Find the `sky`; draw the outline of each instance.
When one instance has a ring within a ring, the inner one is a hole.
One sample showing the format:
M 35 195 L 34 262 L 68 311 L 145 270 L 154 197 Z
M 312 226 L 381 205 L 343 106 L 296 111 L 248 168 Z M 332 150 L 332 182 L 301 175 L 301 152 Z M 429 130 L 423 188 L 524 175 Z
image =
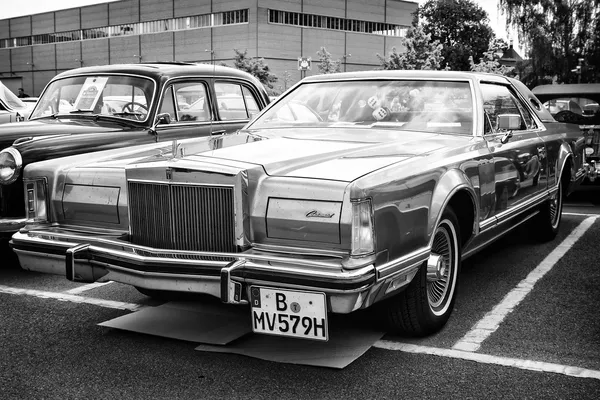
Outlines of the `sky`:
M 119 0 L 21 0 L 0 0 L 0 19 L 10 18 L 18 16 L 35 14 L 64 9 L 89 5 L 117 1 Z M 507 42 L 512 39 L 514 40 L 515 48 L 519 51 L 518 41 L 515 33 L 509 34 L 506 29 L 505 16 L 500 13 L 497 8 L 497 4 L 498 0 L 473 0 L 478 4 L 488 13 L 490 21 L 490 25 L 494 30 L 497 37 L 504 38 Z M 420 4 L 424 3 L 427 0 L 415 0 Z

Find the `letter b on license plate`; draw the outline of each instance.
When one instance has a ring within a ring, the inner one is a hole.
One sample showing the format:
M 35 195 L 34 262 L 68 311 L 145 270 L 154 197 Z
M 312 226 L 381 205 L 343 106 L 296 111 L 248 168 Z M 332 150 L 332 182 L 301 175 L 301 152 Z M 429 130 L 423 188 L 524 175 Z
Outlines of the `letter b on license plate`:
M 292 290 L 284 290 L 253 286 L 250 290 L 250 295 L 253 332 L 309 339 L 327 341 L 328 337 L 326 298 L 324 293 L 309 292 Z

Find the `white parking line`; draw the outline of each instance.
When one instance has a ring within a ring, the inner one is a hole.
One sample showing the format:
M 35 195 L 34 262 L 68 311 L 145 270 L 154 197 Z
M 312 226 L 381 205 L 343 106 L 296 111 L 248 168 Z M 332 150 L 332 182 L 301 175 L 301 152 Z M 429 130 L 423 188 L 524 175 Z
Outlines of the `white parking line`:
M 28 289 L 13 288 L 1 285 L 0 286 L 0 293 L 32 296 L 42 298 L 49 298 L 69 302 L 90 304 L 108 308 L 135 311 L 139 310 L 146 307 L 140 304 L 120 302 L 74 295 L 73 294 L 52 292 Z
M 508 314 L 514 310 L 533 288 L 536 282 L 542 278 L 564 255 L 593 224 L 599 216 L 594 216 L 587 218 L 580 223 L 567 238 L 566 238 L 523 280 L 505 296 L 503 300 L 498 304 L 479 321 L 478 321 L 466 335 L 454 344 L 453 349 L 458 350 L 474 352 L 480 348 L 482 342 L 488 338 L 492 333 L 496 331 Z
M 107 282 L 98 283 L 100 282 L 98 282 L 85 285 L 66 291 L 63 293 L 70 294 L 79 294 L 89 290 L 104 286 L 113 282 L 111 281 Z
M 600 379 L 600 371 L 564 365 L 496 356 L 451 349 L 446 349 L 387 341 L 388 340 L 379 340 L 372 346 L 383 349 L 418 354 L 426 354 L 459 359 L 535 371 L 563 374 L 574 377 Z M 137 311 L 147 307 L 141 304 L 118 302 L 69 294 L 26 289 L 14 288 L 0 285 L 0 293 L 32 296 L 42 298 L 49 298 L 57 300 L 97 305 L 101 307 L 133 311 Z
M 574 377 L 600 379 L 600 371 L 571 366 L 528 360 L 519 359 L 489 355 L 452 349 L 445 349 L 380 340 L 374 344 L 374 347 L 390 350 L 400 351 L 409 353 L 434 355 L 444 357 L 454 358 L 483 363 L 536 371 L 561 374 Z
M 567 212 L 563 212 L 562 215 L 577 216 L 597 217 L 600 216 L 598 213 L 583 213 Z

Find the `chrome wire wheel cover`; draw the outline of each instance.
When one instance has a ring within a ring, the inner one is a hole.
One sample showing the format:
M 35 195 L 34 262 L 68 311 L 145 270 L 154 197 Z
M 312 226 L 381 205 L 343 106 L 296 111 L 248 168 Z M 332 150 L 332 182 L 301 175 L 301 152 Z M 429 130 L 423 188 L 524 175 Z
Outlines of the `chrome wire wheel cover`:
M 553 229 L 556 229 L 560 221 L 562 209 L 562 184 L 563 183 L 559 182 L 558 189 L 554 197 L 551 198 L 549 204 L 549 210 L 550 222 Z
M 440 255 L 444 264 L 443 274 L 437 281 L 427 281 L 427 295 L 430 308 L 434 315 L 442 315 L 447 311 L 452 299 L 455 288 L 458 261 L 456 232 L 451 222 L 447 220 L 442 220 L 435 232 L 431 252 Z

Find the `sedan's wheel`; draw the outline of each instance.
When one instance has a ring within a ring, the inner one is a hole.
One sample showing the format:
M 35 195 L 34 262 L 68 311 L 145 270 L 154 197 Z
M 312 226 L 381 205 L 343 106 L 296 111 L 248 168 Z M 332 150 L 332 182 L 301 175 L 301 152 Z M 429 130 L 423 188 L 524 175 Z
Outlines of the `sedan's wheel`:
M 460 263 L 460 232 L 457 218 L 452 209 L 448 207 L 443 214 L 441 220 L 435 229 L 430 258 L 420 269 L 406 289 L 401 293 L 385 303 L 389 325 L 394 332 L 416 336 L 422 336 L 434 333 L 441 329 L 450 317 L 456 297 L 456 287 Z
M 538 215 L 533 221 L 535 229 L 539 232 L 539 237 L 541 241 L 549 241 L 554 239 L 557 235 L 562 217 L 563 200 L 564 196 L 563 186 L 562 182 L 559 182 L 558 189 L 546 202 L 542 207 Z

